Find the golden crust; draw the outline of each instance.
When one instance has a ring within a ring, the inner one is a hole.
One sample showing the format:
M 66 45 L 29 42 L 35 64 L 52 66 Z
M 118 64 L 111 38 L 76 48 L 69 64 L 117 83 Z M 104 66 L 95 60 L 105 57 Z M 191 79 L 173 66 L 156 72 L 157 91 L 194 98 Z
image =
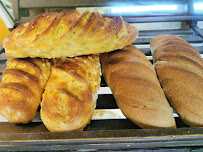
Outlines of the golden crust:
M 203 77 L 203 61 L 198 51 L 190 45 L 190 44 L 179 37 L 170 35 L 162 35 L 156 37 L 152 39 L 151 48 L 153 51 L 153 58 L 155 65 L 156 71 L 161 85 L 164 91 L 167 98 L 172 106 L 183 121 L 189 125 L 196 127 L 203 126 L 203 113 L 201 109 L 203 108 Z M 161 43 L 166 42 L 168 43 Z
M 174 128 L 176 127 L 172 111 L 168 103 L 160 86 L 154 69 L 151 63 L 147 59 L 145 55 L 135 47 L 133 45 L 129 45 L 121 50 L 109 53 L 101 54 L 101 58 L 102 72 L 104 76 L 106 81 L 111 89 L 119 107 L 122 111 L 124 115 L 132 121 L 139 126 L 143 128 Z
M 90 121 L 94 111 L 96 105 L 97 95 L 98 90 L 100 86 L 100 69 L 99 58 L 96 54 L 91 56 L 84 56 L 72 58 L 66 58 L 58 59 L 56 65 L 52 69 L 52 73 L 48 82 L 44 93 L 42 102 L 41 107 L 41 118 L 46 127 L 52 132 L 65 132 L 77 130 L 82 130 Z
M 32 59 L 29 58 L 25 59 L 8 59 L 7 64 L 7 68 L 3 73 L 1 82 L 0 87 L 0 114 L 4 116 L 9 122 L 18 123 L 27 123 L 33 120 L 36 113 L 38 107 L 41 101 L 41 97 L 45 86 L 48 79 L 51 71 L 51 67 L 52 63 L 46 59 L 38 59 L 40 58 Z
M 138 35 L 137 29 L 129 24 L 123 21 L 123 19 L 119 16 L 112 19 L 103 17 L 98 13 L 91 13 L 87 12 L 82 14 L 74 10 L 69 11 L 63 11 L 59 13 L 45 13 L 38 16 L 29 23 L 25 23 L 20 26 L 13 31 L 4 41 L 3 45 L 6 51 L 7 56 L 15 58 L 36 57 L 49 58 L 53 58 L 84 55 L 95 54 L 111 51 L 122 48 L 132 43 Z

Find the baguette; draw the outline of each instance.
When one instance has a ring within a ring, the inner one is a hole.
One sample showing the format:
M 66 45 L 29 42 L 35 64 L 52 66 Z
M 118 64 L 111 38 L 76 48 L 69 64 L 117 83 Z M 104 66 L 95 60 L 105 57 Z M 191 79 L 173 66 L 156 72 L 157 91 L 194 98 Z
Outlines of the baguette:
M 203 110 L 202 112 L 203 104 L 203 61 L 198 51 L 194 48 L 186 41 L 179 37 L 171 35 L 159 35 L 152 39 L 150 44 L 153 55 L 153 59 L 155 66 L 156 71 L 161 85 L 169 102 L 174 109 L 182 120 L 187 124 L 193 127 L 203 126 Z
M 100 66 L 99 59 L 98 55 L 93 55 L 91 56 L 83 56 L 79 57 L 71 58 L 58 59 L 58 60 L 55 66 L 53 66 L 51 75 L 46 87 L 44 94 L 43 93 L 43 98 L 41 106 L 41 118 L 43 122 L 50 132 L 62 132 L 77 131 L 81 130 L 89 123 L 91 119 L 96 105 L 97 95 L 98 90 L 100 86 Z
M 91 13 L 87 12 L 82 14 L 75 10 L 70 10 L 68 11 L 63 11 L 59 13 L 55 12 L 50 12 L 42 14 L 36 17 L 29 23 L 24 23 L 14 30 L 5 39 L 3 44 L 7 56 L 14 58 L 37 57 L 45 58 L 49 58 L 70 57 L 83 55 L 96 54 L 104 52 L 107 52 L 122 48 L 130 44 L 135 40 L 138 35 L 137 29 L 133 26 L 123 21 L 122 17 L 118 16 L 112 19 L 106 17 L 102 17 L 99 13 Z
M 169 104 L 166 99 L 158 81 L 155 71 L 152 65 L 148 60 L 145 55 L 134 46 L 130 45 L 120 50 L 108 53 L 101 54 L 101 58 L 102 72 L 105 79 L 107 83 L 111 89 L 116 100 L 118 106 L 126 117 L 130 119 L 134 123 L 142 128 L 148 128 L 146 129 L 155 128 L 176 128 L 176 126 L 171 107 L 170 108 Z
M 14 123 L 27 123 L 33 120 L 41 100 L 42 95 L 46 84 L 48 80 L 51 70 L 52 62 L 47 59 L 42 59 L 36 58 L 34 59 L 28 58 L 24 59 L 7 59 L 7 67 L 3 73 L 2 78 L 0 85 L 0 114 L 4 116 L 9 122 Z

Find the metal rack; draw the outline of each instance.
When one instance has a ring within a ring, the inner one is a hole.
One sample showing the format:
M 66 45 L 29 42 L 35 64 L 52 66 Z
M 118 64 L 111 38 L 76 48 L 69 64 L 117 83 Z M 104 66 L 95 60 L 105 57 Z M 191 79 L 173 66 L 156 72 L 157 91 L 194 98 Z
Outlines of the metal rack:
M 50 151 L 61 150 L 96 151 L 96 150 L 109 151 L 117 151 L 121 150 L 132 151 L 138 151 L 141 149 L 156 151 L 191 151 L 195 152 L 203 149 L 203 128 L 192 128 L 183 123 L 175 113 L 174 114 L 178 129 L 141 129 L 123 116 L 117 106 L 114 98 L 104 79 L 102 76 L 101 87 L 98 97 L 96 111 L 91 122 L 86 127 L 83 132 L 57 133 L 50 133 L 46 128 L 41 121 L 39 111 L 38 111 L 35 119 L 32 123 L 24 125 L 22 124 L 9 124 L 6 120 L 0 119 L 0 151 L 10 150 L 13 151 Z M 152 59 L 149 45 L 151 38 L 159 34 L 173 34 L 181 37 L 187 41 L 198 50 L 203 58 L 203 29 L 200 29 L 197 25 L 197 21 L 203 21 L 203 15 L 196 15 L 192 14 L 193 10 L 189 6 L 189 10 L 188 14 L 179 14 L 159 16 L 123 16 L 124 20 L 129 23 L 173 22 L 178 21 L 187 23 L 187 28 L 166 30 L 155 30 L 139 31 L 139 38 L 132 43 L 144 52 L 148 59 L 152 62 Z M 109 0 L 107 4 L 107 0 L 95 1 L 86 0 L 81 4 L 81 0 L 73 1 L 57 0 L 57 4 L 55 0 L 50 0 L 48 4 L 46 0 L 36 1 L 34 3 L 30 0 L 13 0 L 14 6 L 14 11 L 19 18 L 18 10 L 22 8 L 23 9 L 41 7 L 68 7 L 73 8 L 79 6 L 102 6 L 111 5 L 128 3 L 132 3 L 132 1 Z M 6 57 L 3 48 L 0 55 L 0 73 L 2 73 L 6 66 L 7 57 Z M 171 0 L 170 3 L 192 4 L 192 1 L 182 0 L 179 1 Z M 143 2 L 138 0 L 132 4 L 139 3 L 143 4 Z M 112 16 L 111 14 L 107 14 L 104 16 Z M 167 2 L 164 0 L 160 0 L 160 2 Z M 21 22 L 15 25 L 16 28 Z

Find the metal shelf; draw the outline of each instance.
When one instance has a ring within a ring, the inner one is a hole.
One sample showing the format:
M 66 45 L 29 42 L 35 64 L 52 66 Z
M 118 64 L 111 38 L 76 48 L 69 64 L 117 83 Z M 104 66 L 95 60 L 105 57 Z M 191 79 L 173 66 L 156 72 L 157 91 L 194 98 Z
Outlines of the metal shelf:
M 180 129 L 138 129 L 134 130 L 130 129 L 126 130 L 117 130 L 89 131 L 66 133 L 52 133 L 46 132 L 24 133 L 0 133 L 0 138 L 4 140 L 4 142 L 0 142 L 0 150 L 23 151 L 39 151 L 68 150 L 81 150 L 85 151 L 108 150 L 122 150 L 138 149 L 167 148 L 176 147 L 181 147 L 188 150 L 193 149 L 188 146 L 193 147 L 202 146 L 203 140 L 203 128 L 182 128 Z M 38 124 L 38 128 L 41 124 Z M 10 127 L 5 125 L 4 127 Z

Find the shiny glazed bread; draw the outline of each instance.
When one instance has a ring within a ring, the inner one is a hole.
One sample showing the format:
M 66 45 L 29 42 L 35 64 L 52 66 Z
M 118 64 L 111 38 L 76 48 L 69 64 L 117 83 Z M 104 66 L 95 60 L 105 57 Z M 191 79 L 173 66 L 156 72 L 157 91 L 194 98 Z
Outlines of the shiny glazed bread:
M 112 19 L 106 17 L 102 17 L 99 13 L 91 13 L 87 12 L 82 14 L 75 10 L 71 10 L 69 11 L 63 11 L 59 13 L 53 12 L 45 13 L 40 15 L 36 17 L 29 23 L 25 23 L 21 25 L 13 31 L 12 31 L 10 35 L 5 38 L 3 45 L 5 49 L 7 56 L 14 58 L 36 57 L 49 58 L 54 58 L 83 55 L 94 54 L 111 51 L 122 48 L 130 44 L 135 40 L 138 35 L 137 29 L 131 25 L 123 21 L 122 17 L 118 16 Z
M 43 95 L 43 98 L 41 106 L 41 118 L 43 122 L 50 132 L 65 132 L 82 130 L 90 121 L 92 117 L 96 104 L 97 97 L 97 93 L 100 86 L 100 68 L 99 57 L 96 55 L 92 55 L 90 56 L 84 56 L 72 58 L 68 58 L 58 59 L 58 60 L 55 66 L 53 66 L 51 75 L 46 87 L 45 91 Z
M 126 117 L 142 128 L 176 128 L 176 126 L 171 107 L 170 108 L 169 104 L 166 99 L 158 81 L 155 71 L 152 65 L 148 60 L 144 54 L 133 45 L 130 45 L 120 50 L 108 53 L 101 54 L 101 60 L 102 72 L 106 81 L 108 85 L 112 91 L 115 98 L 118 106 Z
M 41 100 L 42 95 L 46 84 L 48 80 L 51 70 L 52 63 L 50 60 L 37 58 L 34 59 L 28 58 L 24 59 L 7 59 L 7 67 L 3 73 L 2 78 L 0 85 L 0 114 L 4 116 L 9 122 L 16 123 L 27 123 L 33 120 Z
M 160 35 L 153 38 L 151 42 L 151 49 L 153 54 L 153 58 L 155 65 L 156 71 L 161 85 L 163 89 L 168 100 L 179 116 L 184 122 L 191 126 L 196 127 L 203 126 L 203 110 L 202 112 L 203 106 L 203 61 L 198 51 L 194 48 L 186 41 L 179 37 L 167 34 L 163 35 Z

